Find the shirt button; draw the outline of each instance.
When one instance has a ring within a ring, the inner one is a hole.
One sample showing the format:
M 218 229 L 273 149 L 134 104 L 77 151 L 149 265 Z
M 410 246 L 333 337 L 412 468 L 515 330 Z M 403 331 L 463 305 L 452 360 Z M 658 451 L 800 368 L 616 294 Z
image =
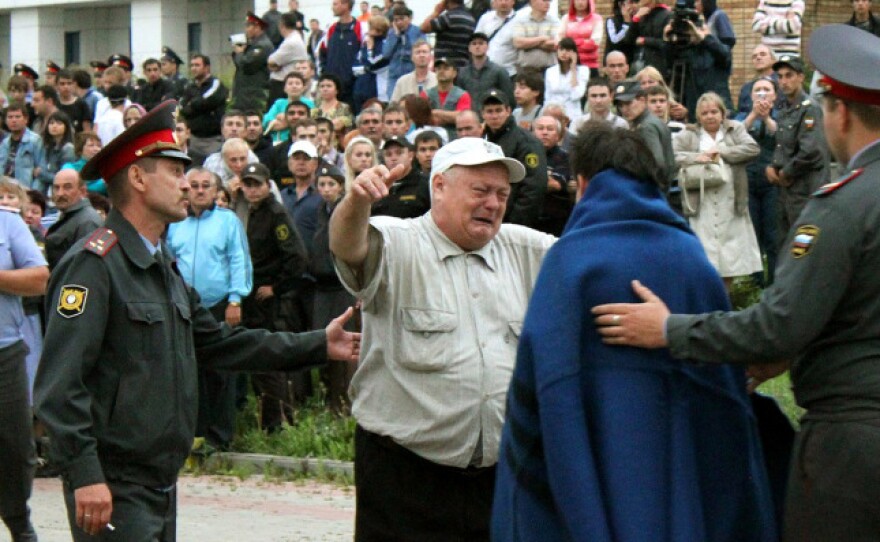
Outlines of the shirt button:
M 472 296 L 473 298 L 477 298 L 479 297 L 479 293 L 477 292 L 472 292 Z

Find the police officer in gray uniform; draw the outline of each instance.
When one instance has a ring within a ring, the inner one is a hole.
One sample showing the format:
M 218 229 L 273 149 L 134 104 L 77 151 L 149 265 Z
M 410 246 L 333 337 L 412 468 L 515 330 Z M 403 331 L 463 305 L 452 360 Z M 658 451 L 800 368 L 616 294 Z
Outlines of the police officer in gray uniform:
M 825 133 L 831 150 L 839 163 L 848 165 L 846 175 L 814 191 L 785 241 L 774 284 L 764 292 L 761 302 L 740 312 L 697 315 L 670 315 L 664 303 L 640 283 L 633 287 L 645 303 L 601 305 L 592 309 L 607 343 L 655 348 L 667 346 L 680 359 L 751 364 L 749 374 L 759 382 L 782 372 L 789 364 L 776 362 L 789 359 L 795 400 L 806 410 L 794 448 L 788 484 L 785 517 L 785 540 L 790 542 L 873 541 L 880 539 L 880 280 L 877 273 L 880 268 L 880 204 L 880 71 L 864 67 L 880 65 L 880 39 L 845 24 L 819 27 L 810 38 L 809 56 L 825 78 L 821 79 Z
M 104 178 L 114 205 L 104 226 L 69 251 L 53 271 L 47 296 L 47 330 L 35 387 L 36 413 L 50 430 L 53 462 L 62 470 L 69 523 L 75 541 L 171 542 L 176 538 L 176 479 L 193 443 L 197 406 L 197 362 L 225 369 L 278 370 L 293 369 L 327 358 L 356 361 L 358 336 L 336 328 L 348 318 L 339 318 L 322 331 L 299 334 L 228 328 L 200 304 L 198 294 L 185 284 L 161 239 L 167 224 L 186 218 L 185 198 L 189 187 L 183 171 L 189 159 L 174 141 L 174 100 L 163 103 L 115 139 L 85 165 L 81 173 L 85 179 Z
M 780 218 L 778 239 L 784 239 L 806 204 L 812 192 L 829 180 L 828 152 L 822 129 L 822 111 L 819 105 L 815 104 L 803 90 L 804 72 L 804 62 L 797 56 L 784 55 L 772 66 L 778 76 L 780 88 L 785 97 L 777 117 L 776 147 L 771 163 L 766 170 L 767 179 L 772 183 L 780 186 L 779 197 Z

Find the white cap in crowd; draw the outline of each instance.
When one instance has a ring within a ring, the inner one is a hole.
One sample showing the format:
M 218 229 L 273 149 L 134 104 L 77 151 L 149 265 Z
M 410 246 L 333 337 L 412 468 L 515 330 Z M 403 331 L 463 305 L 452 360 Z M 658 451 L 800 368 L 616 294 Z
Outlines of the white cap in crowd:
M 517 160 L 505 157 L 500 146 L 491 142 L 479 138 L 465 137 L 453 141 L 441 147 L 433 158 L 430 176 L 433 181 L 435 175 L 440 174 L 455 166 L 473 166 L 499 162 L 507 167 L 509 174 L 509 182 L 518 183 L 524 178 L 526 173 L 523 165 Z

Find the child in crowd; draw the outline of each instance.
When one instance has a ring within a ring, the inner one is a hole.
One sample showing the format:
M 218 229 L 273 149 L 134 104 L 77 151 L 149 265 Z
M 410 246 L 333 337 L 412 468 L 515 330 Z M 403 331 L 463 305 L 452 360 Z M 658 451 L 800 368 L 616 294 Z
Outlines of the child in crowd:
M 42 137 L 45 154 L 45 166 L 40 173 L 38 190 L 45 195 L 48 193 L 55 175 L 66 163 L 73 162 L 76 158 L 73 142 L 74 129 L 67 114 L 59 109 L 48 116 L 43 128 Z
M 275 101 L 263 117 L 263 127 L 266 133 L 271 133 L 273 143 L 283 142 L 289 140 L 289 129 L 285 117 L 285 112 L 288 104 L 295 101 L 300 101 L 307 105 L 310 110 L 315 107 L 314 101 L 304 94 L 306 87 L 306 80 L 299 72 L 291 72 L 285 77 L 284 84 L 284 91 L 288 98 L 280 98 Z

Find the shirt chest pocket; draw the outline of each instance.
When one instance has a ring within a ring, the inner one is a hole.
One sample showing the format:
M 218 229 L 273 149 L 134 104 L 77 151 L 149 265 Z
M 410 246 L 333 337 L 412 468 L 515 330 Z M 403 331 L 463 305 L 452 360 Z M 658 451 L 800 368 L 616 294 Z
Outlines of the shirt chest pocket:
M 397 360 L 400 365 L 413 371 L 426 372 L 443 370 L 451 364 L 459 338 L 454 333 L 458 325 L 458 314 L 451 312 L 433 309 L 403 308 L 401 311 L 402 329 L 397 347 Z
M 127 341 L 131 358 L 136 361 L 147 360 L 156 360 L 160 358 L 161 349 L 166 348 L 165 324 L 166 316 L 163 304 L 151 302 L 131 302 L 127 304 L 128 326 L 131 330 Z

